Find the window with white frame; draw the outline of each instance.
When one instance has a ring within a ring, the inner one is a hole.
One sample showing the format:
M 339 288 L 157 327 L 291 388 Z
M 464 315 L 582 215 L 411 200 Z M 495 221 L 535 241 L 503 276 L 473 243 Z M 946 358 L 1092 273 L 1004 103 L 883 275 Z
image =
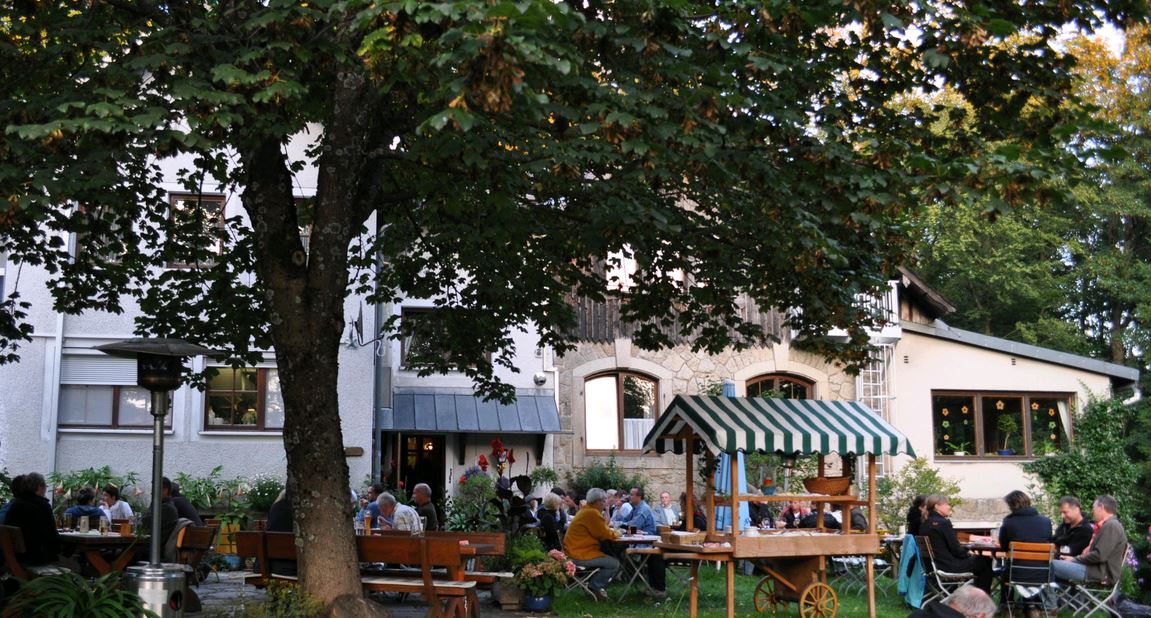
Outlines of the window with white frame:
M 634 372 L 619 371 L 594 375 L 585 381 L 585 405 L 586 449 L 591 451 L 640 450 L 647 434 L 654 426 L 658 413 L 658 382 L 654 378 Z
M 748 397 L 782 398 L 791 399 L 807 399 L 811 398 L 813 383 L 809 380 L 789 374 L 765 374 L 748 380 L 746 390 Z
M 209 265 L 213 262 L 204 256 L 205 252 L 216 255 L 223 254 L 226 232 L 224 216 L 225 199 L 224 195 L 188 194 L 172 194 L 170 198 L 169 224 L 165 249 L 170 256 L 167 264 L 169 268 L 186 268 Z
M 242 368 L 216 367 L 214 376 L 209 378 L 205 395 L 205 430 L 245 430 L 258 431 L 263 430 L 278 431 L 284 427 L 284 404 L 276 369 L 246 367 Z
M 152 426 L 153 420 L 150 411 L 150 392 L 136 385 L 136 364 L 134 360 L 100 356 L 64 354 L 61 359 L 61 374 L 57 417 L 60 428 L 123 429 L 140 429 Z M 165 425 L 170 428 L 172 424 L 172 415 L 169 411 L 165 418 Z

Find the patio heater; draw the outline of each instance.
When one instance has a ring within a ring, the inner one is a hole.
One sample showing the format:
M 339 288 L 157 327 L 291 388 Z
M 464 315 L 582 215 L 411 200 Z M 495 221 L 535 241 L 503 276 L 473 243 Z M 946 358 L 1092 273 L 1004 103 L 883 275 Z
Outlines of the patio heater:
M 137 359 L 137 384 L 151 393 L 150 410 L 153 420 L 152 505 L 149 561 L 147 565 L 129 567 L 125 574 L 126 585 L 140 596 L 144 603 L 145 608 L 164 618 L 177 618 L 183 615 L 184 572 L 182 565 L 166 565 L 161 562 L 161 549 L 166 539 L 160 539 L 163 466 L 164 419 L 167 414 L 171 392 L 181 385 L 181 372 L 186 358 L 200 355 L 215 356 L 216 351 L 180 339 L 158 338 L 137 338 L 96 346 L 98 350 L 112 356 Z

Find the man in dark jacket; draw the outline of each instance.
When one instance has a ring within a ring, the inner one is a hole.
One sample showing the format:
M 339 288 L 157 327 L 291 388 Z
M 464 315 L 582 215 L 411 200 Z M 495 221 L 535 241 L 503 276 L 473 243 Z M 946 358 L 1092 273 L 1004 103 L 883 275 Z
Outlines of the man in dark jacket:
M 162 477 L 162 495 L 170 500 L 176 510 L 178 517 L 190 520 L 194 526 L 203 526 L 204 524 L 198 512 L 189 500 L 180 493 L 178 485 L 166 477 Z
M 911 613 L 908 618 L 993 618 L 997 609 L 992 599 L 983 591 L 973 585 L 965 585 L 943 600 L 930 603 L 922 608 Z
M 1094 531 L 1090 523 L 1083 513 L 1079 499 L 1074 496 L 1064 496 L 1060 501 L 1060 510 L 1062 522 L 1055 532 L 1054 541 L 1061 555 L 1076 556 L 1081 555 L 1088 546 L 1092 538 Z
M 1063 556 L 1052 564 L 1056 578 L 1063 581 L 1085 581 L 1114 583 L 1121 576 L 1127 543 L 1127 538 L 1123 527 L 1117 516 L 1117 502 L 1112 496 L 1102 495 L 1097 498 L 1093 505 L 1093 517 L 1098 530 L 1087 549 L 1081 556 Z
M 1048 543 L 1052 541 L 1052 523 L 1050 519 L 1042 515 L 1034 508 L 1028 495 L 1022 491 L 1016 490 L 1009 493 L 1004 499 L 1011 512 L 1005 517 L 999 531 L 999 543 L 1001 548 L 1008 549 L 1011 542 L 1025 542 Z
M 23 476 L 20 483 L 12 487 L 14 496 L 5 517 L 5 525 L 20 527 L 26 552 L 17 555 L 17 560 L 23 564 L 40 566 L 59 562 L 60 542 L 51 505 L 45 497 L 47 487 L 45 479 L 41 474 L 33 472 Z

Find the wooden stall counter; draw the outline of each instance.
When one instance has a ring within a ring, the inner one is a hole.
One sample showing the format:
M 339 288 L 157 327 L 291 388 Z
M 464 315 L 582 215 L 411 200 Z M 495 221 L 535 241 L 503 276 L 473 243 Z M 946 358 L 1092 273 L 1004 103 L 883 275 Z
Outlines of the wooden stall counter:
M 804 531 L 749 535 L 743 533 L 734 545 L 734 558 L 759 558 L 782 557 L 801 555 L 872 555 L 880 553 L 880 535 L 861 533 L 843 534 L 831 531 L 822 532 Z

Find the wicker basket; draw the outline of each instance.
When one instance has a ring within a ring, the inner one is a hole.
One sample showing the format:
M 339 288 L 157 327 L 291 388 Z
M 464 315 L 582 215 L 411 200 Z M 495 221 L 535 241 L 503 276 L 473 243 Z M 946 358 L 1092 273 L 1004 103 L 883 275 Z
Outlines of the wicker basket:
M 690 545 L 703 543 L 706 538 L 706 532 L 691 532 L 669 531 L 661 534 L 661 540 L 665 543 L 669 543 L 685 545 Z
M 853 479 L 849 476 L 841 476 L 837 477 L 822 477 L 808 478 L 803 481 L 805 487 L 809 492 L 828 495 L 846 495 Z

